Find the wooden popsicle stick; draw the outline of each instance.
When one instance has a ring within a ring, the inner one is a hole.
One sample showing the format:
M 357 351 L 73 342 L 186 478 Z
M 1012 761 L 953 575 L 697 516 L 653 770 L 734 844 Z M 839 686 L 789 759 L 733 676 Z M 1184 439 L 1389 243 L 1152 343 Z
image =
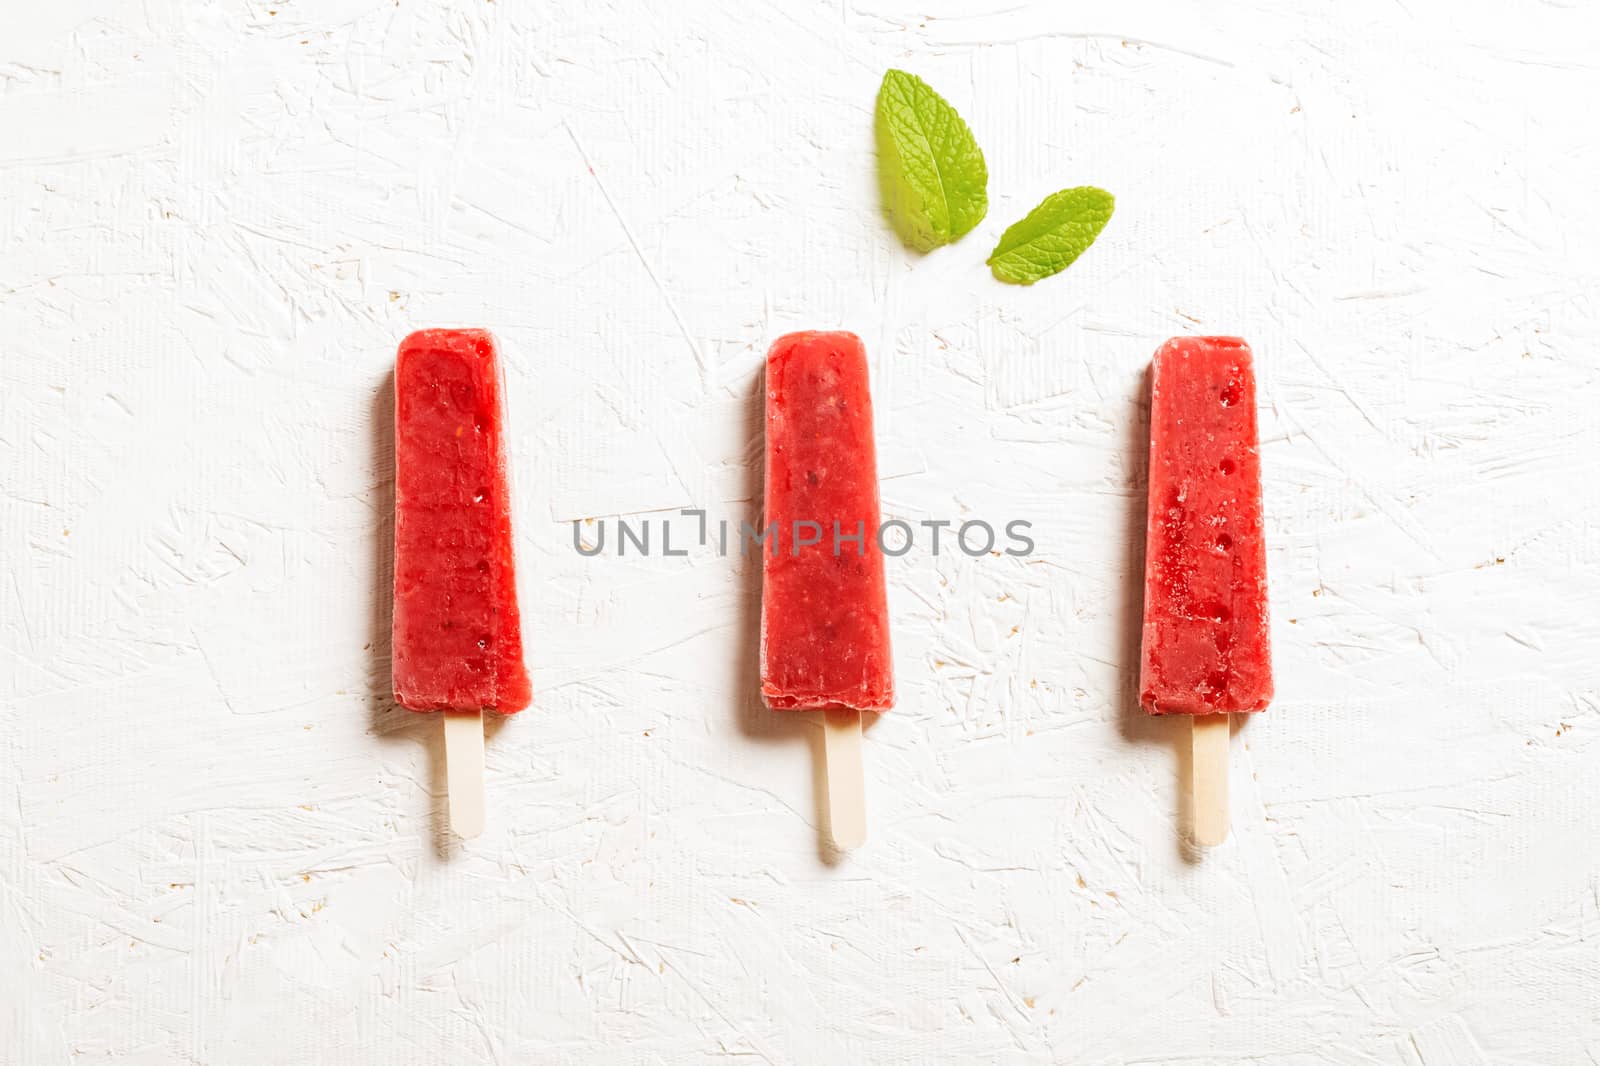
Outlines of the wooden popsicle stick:
M 1207 715 L 1197 715 L 1192 717 L 1192 786 L 1193 840 L 1197 845 L 1207 847 L 1221 844 L 1229 833 L 1229 788 L 1228 783 L 1230 724 L 1230 715 L 1226 713 Z
M 451 827 L 458 836 L 467 839 L 475 838 L 483 831 L 486 821 L 486 805 L 484 735 L 482 710 L 474 712 L 443 711 L 449 815 Z
M 835 845 L 843 851 L 862 846 L 867 835 L 864 795 L 861 712 L 848 708 L 830 708 L 824 712 L 824 740 L 830 831 Z

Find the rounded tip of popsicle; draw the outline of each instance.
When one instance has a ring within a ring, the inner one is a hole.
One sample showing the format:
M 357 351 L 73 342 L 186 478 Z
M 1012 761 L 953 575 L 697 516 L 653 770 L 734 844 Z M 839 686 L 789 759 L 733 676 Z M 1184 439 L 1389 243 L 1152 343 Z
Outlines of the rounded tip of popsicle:
M 486 821 L 485 812 L 482 808 L 470 809 L 466 811 L 458 811 L 452 806 L 450 818 L 451 829 L 459 837 L 463 839 L 474 839 L 481 835 L 484 830 Z
M 866 827 L 864 821 L 858 823 L 830 826 L 830 833 L 834 846 L 841 851 L 850 851 L 865 845 L 867 837 Z
M 1214 823 L 1203 820 L 1194 825 L 1190 840 L 1198 847 L 1207 848 L 1219 846 L 1227 840 L 1229 829 L 1227 822 Z

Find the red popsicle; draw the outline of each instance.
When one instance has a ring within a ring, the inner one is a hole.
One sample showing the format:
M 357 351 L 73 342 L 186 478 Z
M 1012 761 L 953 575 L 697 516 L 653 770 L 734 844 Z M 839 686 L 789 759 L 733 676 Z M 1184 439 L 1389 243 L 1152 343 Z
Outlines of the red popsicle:
M 1153 367 L 1146 574 L 1140 702 L 1153 714 L 1205 714 L 1259 711 L 1269 705 L 1272 689 L 1253 354 L 1242 339 L 1227 337 L 1169 339 L 1156 354 Z
M 871 399 L 865 350 L 859 338 L 849 332 L 801 332 L 782 336 L 769 350 L 766 373 L 765 523 L 776 540 L 765 552 L 761 632 L 761 691 L 770 708 L 822 710 L 829 827 L 834 843 L 841 849 L 858 848 L 866 839 L 861 711 L 885 711 L 895 702 L 883 558 L 877 537 L 880 518 Z
M 1187 337 L 1170 339 L 1155 354 L 1152 371 L 1152 404 L 1144 619 L 1141 658 L 1141 702 L 1151 714 L 1190 714 L 1193 725 L 1192 804 L 1195 842 L 1207 846 L 1222 843 L 1228 832 L 1228 753 L 1231 713 L 1263 710 L 1272 697 L 1255 384 L 1252 353 L 1243 340 L 1229 337 Z
M 777 550 L 765 549 L 760 682 L 766 703 L 774 709 L 848 708 L 881 711 L 892 707 L 894 695 L 884 567 L 877 536 L 880 512 L 866 352 L 858 336 L 847 332 L 801 332 L 782 336 L 769 351 L 766 373 L 765 524 L 777 527 Z
M 395 698 L 414 711 L 492 709 L 508 715 L 528 706 L 532 691 L 523 656 L 514 570 L 500 372 L 494 342 L 487 330 L 435 330 L 414 332 L 401 343 L 396 366 L 396 512 L 392 663 Z

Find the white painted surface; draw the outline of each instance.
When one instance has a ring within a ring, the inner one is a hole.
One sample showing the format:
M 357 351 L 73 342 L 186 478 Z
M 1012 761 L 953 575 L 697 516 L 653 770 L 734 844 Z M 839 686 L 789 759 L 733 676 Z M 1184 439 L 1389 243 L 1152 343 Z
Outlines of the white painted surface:
M 987 4 L 934 0 L 582 4 L 8 0 L 0 25 L 0 1027 L 6 1064 L 124 1063 L 773 1062 L 1564 1066 L 1600 1060 L 1600 632 L 1599 201 L 1595 193 L 1600 22 L 1586 3 Z M 855 328 L 874 354 L 886 511 L 901 518 L 1030 517 L 1040 550 L 1031 561 L 914 553 L 891 567 L 900 707 L 867 734 L 869 845 L 836 863 L 818 854 L 815 721 L 760 710 L 754 693 L 754 571 L 717 557 L 582 560 L 565 520 L 691 506 L 744 518 L 758 440 L 751 389 L 769 340 L 800 326 Z M 1233 837 L 1197 862 L 1176 843 L 1184 723 L 1149 723 L 1133 707 L 1142 368 L 1161 339 L 1187 330 L 1246 334 L 1260 359 L 1279 701 L 1234 739 Z M 465 847 L 445 832 L 439 724 L 388 706 L 386 371 L 404 332 L 444 323 L 491 327 L 507 350 L 525 612 L 537 704 L 489 736 L 490 826 Z M 968 241 L 919 261 L 897 247 L 875 213 L 869 106 L 887 65 L 917 70 L 962 108 L 989 155 L 992 211 Z M 1092 181 L 1118 194 L 1118 217 L 1071 273 L 1025 291 L 990 282 L 981 263 L 1000 231 L 1050 190 Z

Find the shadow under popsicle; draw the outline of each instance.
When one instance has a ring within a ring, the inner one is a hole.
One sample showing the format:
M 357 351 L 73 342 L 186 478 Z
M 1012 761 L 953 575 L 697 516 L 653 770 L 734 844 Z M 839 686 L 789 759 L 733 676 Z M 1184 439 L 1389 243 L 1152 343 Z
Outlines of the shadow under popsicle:
M 1122 669 L 1118 695 L 1119 731 L 1126 742 L 1137 744 L 1162 744 L 1171 749 L 1176 776 L 1177 805 L 1173 813 L 1176 845 L 1183 860 L 1195 863 L 1205 853 L 1191 843 L 1192 807 L 1192 764 L 1190 756 L 1190 724 L 1180 716 L 1151 716 L 1141 706 L 1139 688 L 1141 666 L 1148 489 L 1151 368 L 1147 366 L 1139 376 L 1137 389 L 1125 404 L 1122 424 L 1126 427 L 1123 453 L 1129 484 L 1124 524 L 1127 555 L 1119 619 Z

